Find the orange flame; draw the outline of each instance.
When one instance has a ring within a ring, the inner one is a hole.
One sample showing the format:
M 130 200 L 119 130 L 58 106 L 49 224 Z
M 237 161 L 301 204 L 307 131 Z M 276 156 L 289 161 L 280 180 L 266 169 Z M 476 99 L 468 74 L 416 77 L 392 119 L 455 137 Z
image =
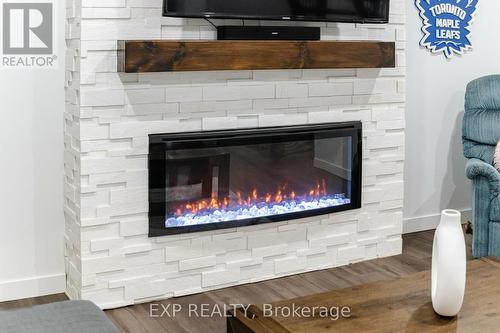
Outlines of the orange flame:
M 235 204 L 242 206 L 246 206 L 250 207 L 252 203 L 257 204 L 260 202 L 269 204 L 274 203 L 278 204 L 289 199 L 294 200 L 298 197 L 296 192 L 294 191 L 287 190 L 288 184 L 279 185 L 274 195 L 268 192 L 262 197 L 258 195 L 258 190 L 255 188 L 248 194 L 243 195 L 241 191 L 236 192 L 236 198 L 233 199 Z M 196 215 L 198 212 L 211 209 L 215 210 L 228 208 L 231 200 L 230 197 L 225 197 L 221 199 L 217 197 L 217 193 L 213 192 L 212 191 L 210 199 L 204 199 L 194 202 L 190 202 L 174 209 L 176 216 L 180 216 L 188 212 Z M 327 195 L 327 183 L 325 179 L 320 180 L 311 189 L 303 194 L 305 196 L 314 197 L 318 197 Z
M 275 202 L 280 203 L 283 201 L 282 193 L 281 190 L 278 190 L 278 191 L 275 197 Z

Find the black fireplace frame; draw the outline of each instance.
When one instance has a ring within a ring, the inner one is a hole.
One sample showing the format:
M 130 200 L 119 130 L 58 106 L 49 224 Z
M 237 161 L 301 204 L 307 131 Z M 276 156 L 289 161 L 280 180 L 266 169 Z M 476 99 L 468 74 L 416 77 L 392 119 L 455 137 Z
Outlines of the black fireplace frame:
M 149 134 L 149 156 L 148 160 L 149 180 L 149 237 L 153 237 L 231 228 L 305 218 L 361 208 L 362 176 L 362 122 L 343 122 L 341 123 L 333 123 L 277 127 L 195 132 L 189 132 L 165 134 Z M 216 139 L 233 140 L 252 137 L 254 143 L 265 142 L 272 136 L 274 142 L 281 140 L 285 141 L 290 136 L 317 134 L 324 132 L 330 132 L 335 130 L 335 137 L 352 137 L 352 185 L 351 200 L 349 204 L 299 212 L 233 221 L 178 227 L 165 228 L 166 212 L 166 191 L 157 190 L 165 188 L 166 180 L 166 153 L 167 149 L 193 148 L 194 142 L 196 146 L 212 147 L 217 146 Z

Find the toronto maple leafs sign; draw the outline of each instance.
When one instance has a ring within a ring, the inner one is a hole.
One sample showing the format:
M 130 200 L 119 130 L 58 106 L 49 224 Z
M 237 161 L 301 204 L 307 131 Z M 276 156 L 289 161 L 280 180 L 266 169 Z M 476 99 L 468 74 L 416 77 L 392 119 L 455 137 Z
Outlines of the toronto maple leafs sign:
M 469 29 L 479 0 L 415 0 L 424 24 L 422 30 L 425 36 L 420 40 L 420 45 L 427 48 L 434 53 L 444 52 L 446 57 L 450 58 L 455 54 L 463 54 L 467 49 L 471 47 L 470 36 L 471 31 Z

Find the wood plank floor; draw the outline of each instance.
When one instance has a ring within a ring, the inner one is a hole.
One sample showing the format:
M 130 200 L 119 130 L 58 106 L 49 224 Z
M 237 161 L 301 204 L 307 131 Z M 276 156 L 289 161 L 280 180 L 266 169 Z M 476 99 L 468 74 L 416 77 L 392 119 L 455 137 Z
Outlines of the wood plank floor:
M 257 304 L 273 302 L 312 294 L 337 289 L 383 280 L 393 279 L 421 271 L 430 269 L 433 231 L 427 231 L 413 234 L 404 235 L 403 254 L 398 256 L 359 263 L 348 266 L 301 274 L 273 280 L 240 286 L 157 302 L 160 312 L 163 306 L 178 304 L 182 305 L 183 310 L 173 318 L 166 316 L 154 318 L 150 317 L 150 304 L 143 304 L 105 311 L 108 316 L 122 332 L 138 333 L 143 332 L 194 333 L 215 333 L 226 332 L 226 318 L 216 316 L 209 318 L 189 317 L 188 304 L 209 304 L 211 310 L 216 303 L 222 308 L 224 304 Z M 9 309 L 54 302 L 66 299 L 65 295 L 61 294 L 24 300 L 0 303 L 0 309 Z M 467 235 L 468 254 L 470 250 L 471 237 Z

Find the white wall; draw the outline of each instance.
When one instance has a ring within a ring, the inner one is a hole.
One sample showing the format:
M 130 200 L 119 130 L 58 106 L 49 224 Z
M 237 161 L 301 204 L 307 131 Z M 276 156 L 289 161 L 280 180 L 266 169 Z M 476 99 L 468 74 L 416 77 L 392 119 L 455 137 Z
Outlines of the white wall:
M 445 208 L 451 208 L 469 211 L 471 206 L 470 199 L 470 184 L 464 175 L 465 161 L 462 154 L 461 133 L 461 119 L 463 115 L 465 89 L 468 82 L 481 76 L 500 72 L 498 32 L 500 32 L 500 22 L 497 17 L 500 10 L 500 1 L 481 0 L 475 20 L 472 26 L 472 37 L 473 49 L 462 56 L 447 61 L 443 54 L 433 55 L 419 46 L 422 23 L 413 1 L 407 1 L 407 62 L 407 127 L 405 199 L 405 231 L 413 231 L 422 226 L 431 226 L 438 221 L 440 211 Z
M 64 55 L 63 32 L 61 33 L 58 53 L 62 65 L 56 70 L 0 70 L 0 221 L 0 301 L 61 292 L 65 290 L 63 247 L 64 226 L 62 185 L 63 167 Z M 64 32 L 64 8 L 59 8 L 58 24 Z

